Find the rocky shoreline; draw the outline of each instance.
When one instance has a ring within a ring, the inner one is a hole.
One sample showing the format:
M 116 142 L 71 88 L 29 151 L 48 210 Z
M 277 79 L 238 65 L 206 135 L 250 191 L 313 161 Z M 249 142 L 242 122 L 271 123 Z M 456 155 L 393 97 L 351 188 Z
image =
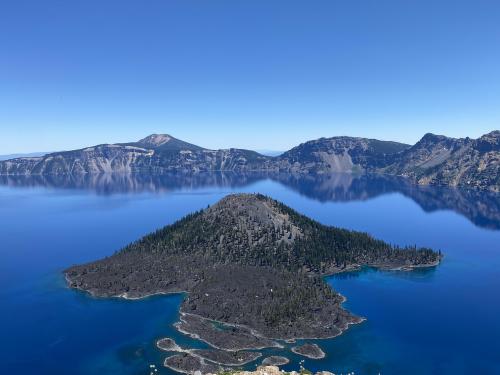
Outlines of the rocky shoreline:
M 227 351 L 256 350 L 268 348 L 282 348 L 282 345 L 271 339 L 264 337 L 259 333 L 246 326 L 231 324 L 204 318 L 198 315 L 181 312 L 180 321 L 175 324 L 176 329 L 182 333 L 204 342 L 214 348 Z M 214 324 L 221 324 L 217 329 Z
M 183 353 L 167 357 L 164 362 L 164 366 L 172 370 L 180 373 L 189 374 L 195 374 L 195 372 L 200 372 L 201 374 L 212 373 L 216 374 L 222 372 L 224 368 L 214 363 L 205 361 L 204 359 L 198 356 L 195 356 L 189 353 Z
M 275 366 L 260 366 L 254 371 L 235 371 L 230 374 L 233 375 L 284 375 L 282 374 L 291 375 L 312 375 L 313 373 L 302 367 L 297 371 L 284 372 L 284 371 L 279 369 L 279 367 Z M 313 375 L 335 375 L 336 374 L 328 371 L 319 371 Z M 354 372 L 349 372 L 344 375 L 354 375 Z M 208 375 L 216 375 L 214 374 L 205 374 Z
M 231 351 L 219 349 L 189 349 L 179 346 L 174 339 L 168 338 L 164 338 L 157 341 L 156 345 L 160 350 L 172 353 L 176 353 L 167 357 L 164 362 L 164 366 L 181 373 L 186 374 L 193 374 L 198 371 L 202 373 L 213 372 L 219 373 L 243 366 L 253 362 L 262 357 L 262 353 L 257 351 Z M 306 343 L 299 346 L 292 347 L 290 352 L 312 359 L 321 359 L 325 357 L 325 352 L 316 344 L 310 343 Z M 262 366 L 281 366 L 289 363 L 290 361 L 287 357 L 278 355 L 273 355 L 262 359 Z

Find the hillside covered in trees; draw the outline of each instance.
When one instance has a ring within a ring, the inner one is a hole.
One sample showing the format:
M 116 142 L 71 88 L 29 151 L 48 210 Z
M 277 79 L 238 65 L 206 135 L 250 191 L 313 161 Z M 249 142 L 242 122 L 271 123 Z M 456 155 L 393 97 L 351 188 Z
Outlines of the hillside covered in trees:
M 205 320 L 244 326 L 269 338 L 330 337 L 338 335 L 352 323 L 361 321 L 341 307 L 342 299 L 320 276 L 366 265 L 391 269 L 410 269 L 414 267 L 437 265 L 441 257 L 440 253 L 424 248 L 394 246 L 363 233 L 325 226 L 298 213 L 284 204 L 262 195 L 239 194 L 228 196 L 212 206 L 189 215 L 178 221 L 142 238 L 104 259 L 87 264 L 74 266 L 64 272 L 71 287 L 87 291 L 96 296 L 138 298 L 153 294 L 187 291 L 188 295 L 182 305 L 181 312 L 197 317 L 181 321 L 183 331 L 194 334 L 220 346 L 220 335 L 228 334 L 207 325 Z

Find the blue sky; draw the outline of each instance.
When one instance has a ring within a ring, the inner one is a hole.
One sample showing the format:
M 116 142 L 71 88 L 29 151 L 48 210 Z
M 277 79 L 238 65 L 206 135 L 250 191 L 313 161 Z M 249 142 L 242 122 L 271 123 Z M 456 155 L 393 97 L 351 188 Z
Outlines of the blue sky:
M 500 2 L 476 0 L 343 0 L 296 1 L 292 0 L 235 0 L 67 1 L 33 1 L 18 0 L 0 2 L 0 153 L 70 149 L 92 144 L 131 141 L 154 132 L 165 133 L 210 148 L 234 147 L 283 150 L 307 140 L 323 136 L 346 135 L 361 136 L 415 143 L 425 132 L 474 137 L 500 127 Z

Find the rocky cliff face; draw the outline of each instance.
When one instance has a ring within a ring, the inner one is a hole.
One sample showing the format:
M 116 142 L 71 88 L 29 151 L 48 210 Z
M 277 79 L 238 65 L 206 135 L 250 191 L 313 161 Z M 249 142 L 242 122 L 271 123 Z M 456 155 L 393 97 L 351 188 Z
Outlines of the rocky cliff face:
M 408 177 L 416 183 L 424 185 L 444 185 L 485 189 L 500 192 L 500 131 L 495 131 L 476 139 L 465 138 L 457 139 L 430 134 L 426 134 L 420 141 L 410 148 L 398 154 L 393 158 L 393 162 L 386 167 L 380 168 L 380 172 Z
M 150 158 L 154 153 L 153 151 L 132 146 L 112 145 L 100 145 L 79 150 L 54 153 L 49 154 L 42 157 L 30 158 L 21 158 L 9 160 L 0 163 L 0 174 L 9 175 L 28 175 L 61 174 L 98 173 L 108 173 L 112 172 L 123 173 L 129 173 L 134 171 L 136 165 Z
M 236 149 L 210 150 L 204 149 L 200 150 L 161 151 L 155 151 L 150 158 L 144 159 L 135 165 L 134 172 L 150 172 L 161 173 L 167 171 L 188 171 L 192 172 L 209 171 L 245 171 L 262 170 L 270 158 L 253 151 L 248 150 Z
M 234 149 L 210 150 L 178 140 L 168 135 L 153 134 L 137 142 L 118 144 L 106 144 L 73 151 L 52 153 L 42 157 L 32 158 L 19 158 L 0 163 L 0 174 L 6 175 L 33 174 L 54 174 L 128 172 L 150 172 L 159 173 L 167 171 L 227 171 L 278 170 L 305 173 L 313 172 L 318 173 L 364 171 L 372 170 L 376 167 L 384 165 L 388 155 L 406 149 L 408 145 L 392 142 L 386 142 L 368 139 L 347 137 L 324 138 L 302 144 L 278 157 L 269 157 L 250 150 Z
M 334 137 L 332 138 L 323 138 L 304 143 L 286 152 L 277 158 L 272 164 L 278 169 L 302 173 L 360 172 L 371 171 L 387 164 L 387 159 L 393 154 L 405 150 L 411 146 L 395 142 L 380 141 L 372 139 L 348 137 Z
M 210 150 L 184 142 L 167 135 L 154 134 L 137 142 L 122 144 L 105 144 L 78 150 L 52 153 L 41 157 L 19 158 L 0 162 L 0 175 L 38 175 L 51 174 L 55 175 L 87 173 L 91 174 L 110 173 L 160 173 L 168 171 L 189 171 L 193 172 L 206 171 L 219 171 L 223 170 L 232 171 L 255 170 L 262 169 L 270 158 L 249 150 L 236 149 Z
M 73 151 L 53 153 L 41 157 L 19 158 L 0 162 L 0 175 L 24 175 L 98 173 L 162 173 L 170 171 L 196 172 L 205 171 L 257 171 L 290 172 L 304 174 L 323 174 L 335 172 L 381 173 L 406 177 L 415 183 L 423 185 L 442 185 L 477 188 L 500 192 L 500 131 L 495 131 L 476 139 L 456 139 L 427 133 L 415 146 L 363 138 L 344 137 L 324 138 L 304 143 L 277 157 L 264 156 L 254 151 L 239 149 L 209 150 L 174 138 L 168 135 L 153 134 L 137 142 L 123 144 L 101 145 Z

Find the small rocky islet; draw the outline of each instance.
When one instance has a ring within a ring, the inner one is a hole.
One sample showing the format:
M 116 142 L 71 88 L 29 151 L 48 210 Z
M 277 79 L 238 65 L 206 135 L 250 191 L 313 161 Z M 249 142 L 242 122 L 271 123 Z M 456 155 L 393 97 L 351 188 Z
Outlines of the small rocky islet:
M 68 268 L 64 272 L 70 287 L 86 291 L 96 297 L 141 298 L 157 294 L 188 292 L 180 308 L 180 320 L 176 325 L 178 331 L 207 343 L 212 349 L 184 349 L 168 338 L 158 341 L 156 346 L 165 351 L 177 352 L 166 359 L 164 365 L 176 371 L 186 373 L 197 371 L 204 373 L 219 372 L 228 366 L 240 366 L 254 361 L 261 356 L 260 350 L 266 348 L 285 349 L 287 343 L 296 340 L 331 338 L 341 334 L 352 324 L 359 323 L 363 320 L 341 307 L 344 299 L 325 282 L 323 276 L 367 266 L 385 269 L 410 269 L 437 265 L 441 258 L 440 252 L 425 248 L 394 246 L 363 233 L 323 225 L 302 215 L 280 202 L 259 194 L 237 194 L 227 196 L 214 205 L 189 215 L 132 243 L 109 257 L 93 262 Z M 292 348 L 295 353 L 312 358 L 322 358 L 325 354 L 317 345 L 308 343 Z M 279 364 L 288 358 L 275 356 L 264 359 L 267 363 Z
M 311 359 L 321 359 L 325 357 L 325 353 L 324 352 L 317 344 L 311 343 L 308 343 L 298 346 L 291 347 L 291 351 L 297 354 L 307 357 Z
M 283 356 L 268 356 L 270 357 L 266 357 L 262 362 L 262 365 L 265 366 L 281 366 L 289 363 L 290 362 L 289 359 Z
M 157 347 L 163 351 L 172 352 L 185 353 L 190 355 L 219 365 L 230 366 L 241 366 L 254 361 L 263 355 L 262 353 L 255 351 L 230 351 L 218 349 L 189 349 L 183 348 L 176 343 L 174 339 L 168 338 L 164 338 L 157 341 Z
M 221 366 L 212 362 L 207 362 L 202 358 L 189 353 L 183 353 L 167 357 L 164 362 L 164 366 L 178 372 L 186 374 L 194 374 L 197 372 L 204 374 L 209 373 L 213 373 L 218 374 L 224 370 Z

